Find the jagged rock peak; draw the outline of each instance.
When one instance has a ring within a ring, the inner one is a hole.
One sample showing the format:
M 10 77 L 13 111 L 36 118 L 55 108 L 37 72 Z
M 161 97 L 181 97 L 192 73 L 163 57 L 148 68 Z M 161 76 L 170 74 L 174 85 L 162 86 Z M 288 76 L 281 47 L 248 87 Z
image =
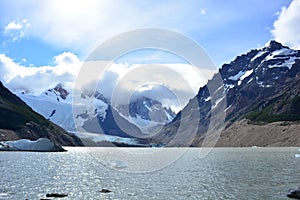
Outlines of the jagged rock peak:
M 265 48 L 263 49 L 267 49 L 272 52 L 273 51 L 278 50 L 284 48 L 289 48 L 286 46 L 284 46 L 280 43 L 274 40 L 272 40 L 267 43 Z
M 69 92 L 65 89 L 64 89 L 62 84 L 60 82 L 59 85 L 58 83 L 54 89 L 54 91 L 58 92 L 60 97 L 63 99 L 66 99 L 69 94 Z

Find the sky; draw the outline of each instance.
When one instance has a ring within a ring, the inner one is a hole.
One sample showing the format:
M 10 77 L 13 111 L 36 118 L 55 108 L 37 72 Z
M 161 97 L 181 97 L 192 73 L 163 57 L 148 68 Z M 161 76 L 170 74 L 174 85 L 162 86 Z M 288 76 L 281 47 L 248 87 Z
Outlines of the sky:
M 274 39 L 293 48 L 300 49 L 300 0 L 276 0 L 272 1 L 250 0 L 165 0 L 161 1 L 151 0 L 134 0 L 130 1 L 120 0 L 15 0 L 0 0 L 0 80 L 11 89 L 22 89 L 37 93 L 62 81 L 67 85 L 71 86 L 82 64 L 96 47 L 113 37 L 128 31 L 146 28 L 158 28 L 172 30 L 186 36 L 201 46 L 217 67 L 232 60 L 237 56 L 254 48 L 261 48 L 269 41 Z M 110 74 L 119 76 L 124 66 L 141 63 L 164 63 L 173 64 L 174 69 L 179 63 L 186 64 L 185 60 L 169 53 L 159 50 L 145 50 L 131 53 L 113 62 L 120 62 L 119 68 L 115 65 L 118 70 L 110 70 Z M 191 85 L 196 92 L 202 81 L 195 81 Z M 187 74 L 186 78 L 188 79 L 192 72 Z M 36 87 L 37 80 L 40 86 Z

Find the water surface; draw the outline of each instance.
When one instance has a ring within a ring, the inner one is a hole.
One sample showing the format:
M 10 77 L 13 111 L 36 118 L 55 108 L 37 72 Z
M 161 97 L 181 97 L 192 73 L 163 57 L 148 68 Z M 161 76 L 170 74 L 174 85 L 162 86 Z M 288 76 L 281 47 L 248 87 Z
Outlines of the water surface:
M 176 160 L 166 167 L 142 173 L 128 173 L 126 169 L 134 169 L 135 164 L 140 171 L 146 162 L 148 167 L 155 163 L 163 163 L 159 157 L 155 160 L 145 160 L 141 163 L 129 163 L 133 161 L 115 156 L 116 160 L 107 160 L 107 152 L 111 152 L 111 159 L 119 152 L 106 148 L 94 148 L 89 150 L 77 148 L 68 148 L 69 152 L 58 153 L 10 152 L 0 152 L 0 169 L 1 173 L 0 186 L 0 199 L 36 199 L 45 198 L 46 193 L 65 193 L 70 196 L 62 199 L 287 199 L 286 195 L 289 189 L 300 186 L 300 158 L 296 158 L 297 148 L 214 148 L 205 158 L 199 158 L 199 149 L 191 148 L 184 152 L 183 156 Z M 172 156 L 171 151 L 184 151 L 178 147 L 171 150 L 165 149 L 159 151 L 163 154 Z M 142 155 L 154 150 L 150 149 L 139 148 L 134 150 Z M 111 190 L 111 193 L 104 194 L 99 192 L 103 188 Z M 127 152 L 131 149 L 118 149 Z

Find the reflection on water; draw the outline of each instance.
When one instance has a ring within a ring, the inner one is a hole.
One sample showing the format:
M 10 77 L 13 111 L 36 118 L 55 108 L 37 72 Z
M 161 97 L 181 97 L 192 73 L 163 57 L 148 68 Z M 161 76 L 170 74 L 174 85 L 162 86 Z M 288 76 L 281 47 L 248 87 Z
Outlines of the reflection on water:
M 163 163 L 163 159 L 168 155 L 172 156 L 171 151 L 183 151 L 178 148 L 159 150 L 166 156 L 150 159 L 145 156 L 148 160 L 138 161 L 144 163 L 133 163 L 134 161 L 116 155 L 119 151 L 107 148 L 95 148 L 91 149 L 77 148 L 68 148 L 69 152 L 63 153 L 4 152 L 0 152 L 0 169 L 1 173 L 0 186 L 0 199 L 34 199 L 45 198 L 46 193 L 65 193 L 70 196 L 62 199 L 285 199 L 289 189 L 300 186 L 300 158 L 295 158 L 296 148 L 215 148 L 206 158 L 199 159 L 199 149 L 195 148 L 189 149 L 176 161 L 164 168 L 147 173 L 128 173 L 129 169 L 133 170 L 135 165 L 144 167 L 146 162 L 150 167 L 156 163 Z M 147 155 L 152 149 L 137 148 L 133 150 L 139 155 Z M 105 194 L 99 191 L 104 188 L 113 192 Z M 131 149 L 122 149 L 127 152 Z M 108 152 L 111 152 L 108 160 Z

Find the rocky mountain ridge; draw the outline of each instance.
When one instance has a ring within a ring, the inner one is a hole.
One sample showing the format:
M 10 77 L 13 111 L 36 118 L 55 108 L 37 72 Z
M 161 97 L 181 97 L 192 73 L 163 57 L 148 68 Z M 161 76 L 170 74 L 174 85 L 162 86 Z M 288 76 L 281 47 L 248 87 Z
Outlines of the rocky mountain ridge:
M 280 121 L 296 121 L 300 120 L 300 72 L 300 51 L 291 49 L 275 41 L 271 41 L 267 46 L 261 49 L 256 49 L 240 56 L 228 64 L 224 64 L 220 69 L 218 74 L 208 81 L 207 85 L 201 88 L 198 93 L 174 119 L 171 123 L 165 126 L 162 131 L 148 141 L 155 142 L 159 142 L 172 146 L 201 146 L 205 140 L 219 130 L 224 128 L 219 138 L 230 138 L 233 132 L 229 130 L 234 123 L 236 127 L 238 122 L 247 119 L 247 126 L 251 126 L 254 124 L 263 124 Z M 194 123 L 191 127 L 187 126 L 181 127 L 185 119 Z M 225 113 L 224 120 L 224 124 L 215 120 L 214 117 L 220 118 Z M 273 141 L 269 138 L 270 142 L 264 145 L 280 144 L 280 141 Z M 249 145 L 245 139 L 244 143 L 240 143 L 239 146 Z M 188 136 L 194 131 L 191 129 L 197 129 L 195 135 Z M 247 135 L 252 132 L 234 133 Z M 226 144 L 223 142 L 218 140 L 218 144 Z M 241 126 L 246 126 L 245 123 L 240 123 Z M 190 140 L 182 139 L 185 137 L 190 138 Z M 231 143 L 226 143 L 228 147 Z M 291 145 L 296 145 L 296 143 L 291 143 Z M 213 137 L 219 137 L 218 135 Z

